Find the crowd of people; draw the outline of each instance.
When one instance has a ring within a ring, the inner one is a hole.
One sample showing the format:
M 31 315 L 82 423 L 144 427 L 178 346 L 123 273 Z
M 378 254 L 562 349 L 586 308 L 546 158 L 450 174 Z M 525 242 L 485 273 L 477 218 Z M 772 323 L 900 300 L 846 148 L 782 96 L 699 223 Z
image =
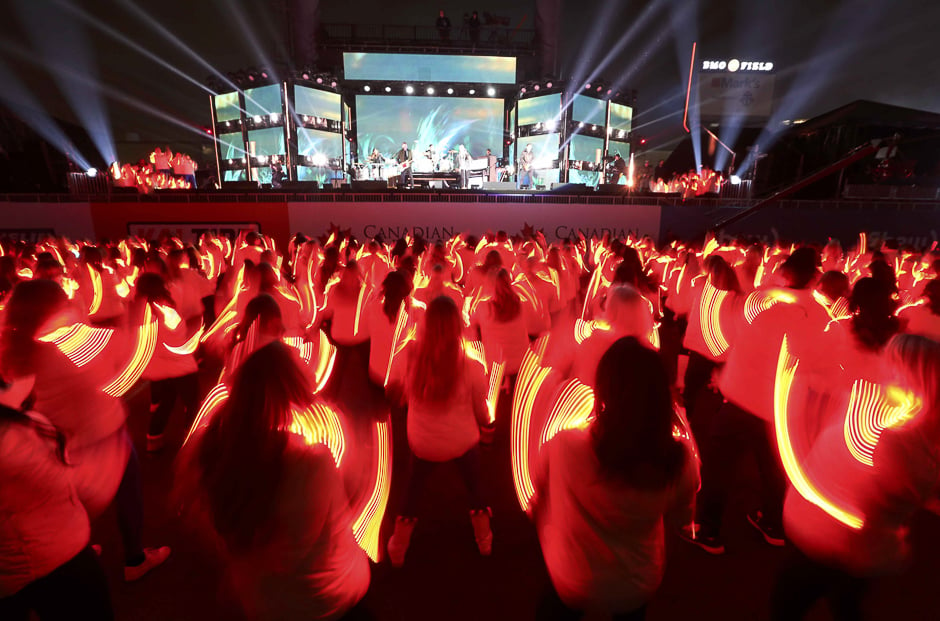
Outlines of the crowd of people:
M 467 489 L 469 522 L 481 556 L 500 547 L 500 530 L 492 524 L 493 481 L 480 476 L 481 447 L 495 442 L 538 537 L 552 586 L 537 605 L 539 619 L 574 619 L 589 611 L 642 620 L 664 576 L 668 530 L 712 555 L 725 553 L 724 516 L 745 453 L 754 455 L 762 498 L 746 518 L 769 545 L 789 548 L 768 604 L 773 619 L 799 619 L 822 597 L 840 620 L 860 618 L 867 583 L 904 566 L 911 556 L 908 528 L 915 510 L 935 507 L 940 466 L 940 280 L 940 252 L 891 244 L 870 247 L 864 234 L 852 248 L 775 243 L 593 238 L 549 242 L 540 234 L 467 236 L 430 243 L 420 238 L 363 240 L 336 229 L 316 240 L 297 233 L 284 248 L 257 232 L 231 239 L 208 234 L 192 245 L 175 238 L 82 243 L 61 239 L 0 243 L 0 473 L 0 618 L 111 618 L 109 596 L 88 526 L 114 503 L 124 546 L 126 581 L 141 579 L 170 556 L 168 547 L 145 547 L 137 449 L 126 432 L 124 394 L 142 382 L 150 389 L 150 419 L 144 452 L 168 451 L 167 426 L 179 403 L 190 431 L 178 453 L 172 498 L 180 520 L 198 534 L 225 567 L 226 593 L 252 619 L 368 619 L 360 603 L 370 586 L 370 559 L 402 567 L 421 516 L 430 475 L 443 464 L 454 463 Z M 364 416 L 354 401 L 337 402 L 343 386 L 388 405 L 382 416 Z M 214 363 L 222 368 L 217 385 L 200 387 L 199 376 Z M 381 542 L 378 526 L 387 510 L 393 533 Z M 389 485 L 401 488 L 401 501 L 387 505 Z
M 157 146 L 146 159 L 142 159 L 136 164 L 113 162 L 110 167 L 109 172 L 114 187 L 135 188 L 142 194 L 148 194 L 156 190 L 178 189 L 182 190 L 195 189 L 197 186 L 195 173 L 198 167 L 195 161 L 188 155 L 181 152 L 174 154 L 169 147 L 164 150 Z
M 641 172 L 640 187 L 648 187 L 649 191 L 656 193 L 669 193 L 678 194 L 685 198 L 690 198 L 707 194 L 717 195 L 726 181 L 722 173 L 704 166 L 699 171 L 691 170 L 682 174 L 674 173 L 668 178 L 656 175 L 646 166 Z

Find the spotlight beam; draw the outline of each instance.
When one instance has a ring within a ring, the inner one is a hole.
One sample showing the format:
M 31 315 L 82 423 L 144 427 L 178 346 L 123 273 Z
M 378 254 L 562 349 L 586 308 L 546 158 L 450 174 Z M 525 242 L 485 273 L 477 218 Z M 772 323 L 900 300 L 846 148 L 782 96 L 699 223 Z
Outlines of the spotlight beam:
M 188 56 L 203 67 L 233 90 L 244 94 L 243 90 L 185 43 L 154 18 L 136 5 L 130 0 L 120 0 L 121 4 L 131 11 L 138 19 L 146 24 Z M 272 113 L 246 94 L 246 98 L 254 103 L 268 114 Z
M 4 86 L 0 90 L 0 100 L 22 120 L 59 151 L 75 162 L 82 171 L 91 168 L 89 161 L 76 147 L 63 131 L 48 114 L 40 103 L 9 68 L 4 62 L 0 62 L 0 81 Z
M 90 26 L 104 33 L 180 77 L 186 80 L 197 87 L 212 95 L 218 94 L 196 79 L 135 42 L 110 26 L 102 22 L 68 0 L 55 0 L 58 5 L 77 16 Z

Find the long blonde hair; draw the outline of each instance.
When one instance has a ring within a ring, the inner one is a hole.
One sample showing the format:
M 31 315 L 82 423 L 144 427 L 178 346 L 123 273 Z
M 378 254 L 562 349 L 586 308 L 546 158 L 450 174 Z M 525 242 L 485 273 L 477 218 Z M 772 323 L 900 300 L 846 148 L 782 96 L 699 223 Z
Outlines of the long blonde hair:
M 446 402 L 452 397 L 461 378 L 465 360 L 461 344 L 461 335 L 462 327 L 460 313 L 455 302 L 447 296 L 441 296 L 429 302 L 424 318 L 424 330 L 411 360 L 407 381 L 408 398 L 423 402 L 441 403 Z

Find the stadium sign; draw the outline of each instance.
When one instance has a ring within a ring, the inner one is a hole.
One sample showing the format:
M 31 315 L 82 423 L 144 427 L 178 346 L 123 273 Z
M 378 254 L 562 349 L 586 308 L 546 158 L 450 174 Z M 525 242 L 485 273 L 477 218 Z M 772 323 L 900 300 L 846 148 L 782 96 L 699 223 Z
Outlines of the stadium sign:
M 774 68 L 774 64 L 770 62 L 742 61 L 734 58 L 729 60 L 703 60 L 701 68 L 702 71 L 723 71 L 734 72 L 741 71 L 764 72 L 771 72 Z

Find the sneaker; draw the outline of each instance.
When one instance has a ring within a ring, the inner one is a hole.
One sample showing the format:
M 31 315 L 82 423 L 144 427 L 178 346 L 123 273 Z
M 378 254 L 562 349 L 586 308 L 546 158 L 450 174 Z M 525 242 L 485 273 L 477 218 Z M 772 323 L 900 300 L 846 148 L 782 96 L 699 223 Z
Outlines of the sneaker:
M 721 555 L 725 553 L 725 548 L 723 542 L 720 537 L 703 531 L 700 524 L 694 523 L 679 530 L 679 535 L 683 540 L 696 546 L 708 553 L 714 555 Z
M 153 453 L 161 451 L 164 447 L 165 443 L 165 434 L 153 435 L 147 434 L 146 439 L 146 449 L 148 453 Z
M 770 545 L 777 547 L 781 547 L 785 545 L 785 538 L 781 527 L 769 523 L 761 511 L 755 511 L 747 515 L 748 522 L 758 531 L 760 532 L 766 542 Z
M 493 535 L 490 527 L 491 509 L 487 508 L 488 509 L 471 511 L 471 520 L 473 527 L 475 538 L 479 551 L 482 556 L 489 556 L 492 551 L 492 547 Z
M 125 582 L 130 582 L 138 580 L 152 570 L 165 562 L 169 556 L 171 551 L 166 545 L 158 548 L 146 548 L 144 551 L 145 560 L 139 565 L 133 566 L 125 566 L 124 571 Z

